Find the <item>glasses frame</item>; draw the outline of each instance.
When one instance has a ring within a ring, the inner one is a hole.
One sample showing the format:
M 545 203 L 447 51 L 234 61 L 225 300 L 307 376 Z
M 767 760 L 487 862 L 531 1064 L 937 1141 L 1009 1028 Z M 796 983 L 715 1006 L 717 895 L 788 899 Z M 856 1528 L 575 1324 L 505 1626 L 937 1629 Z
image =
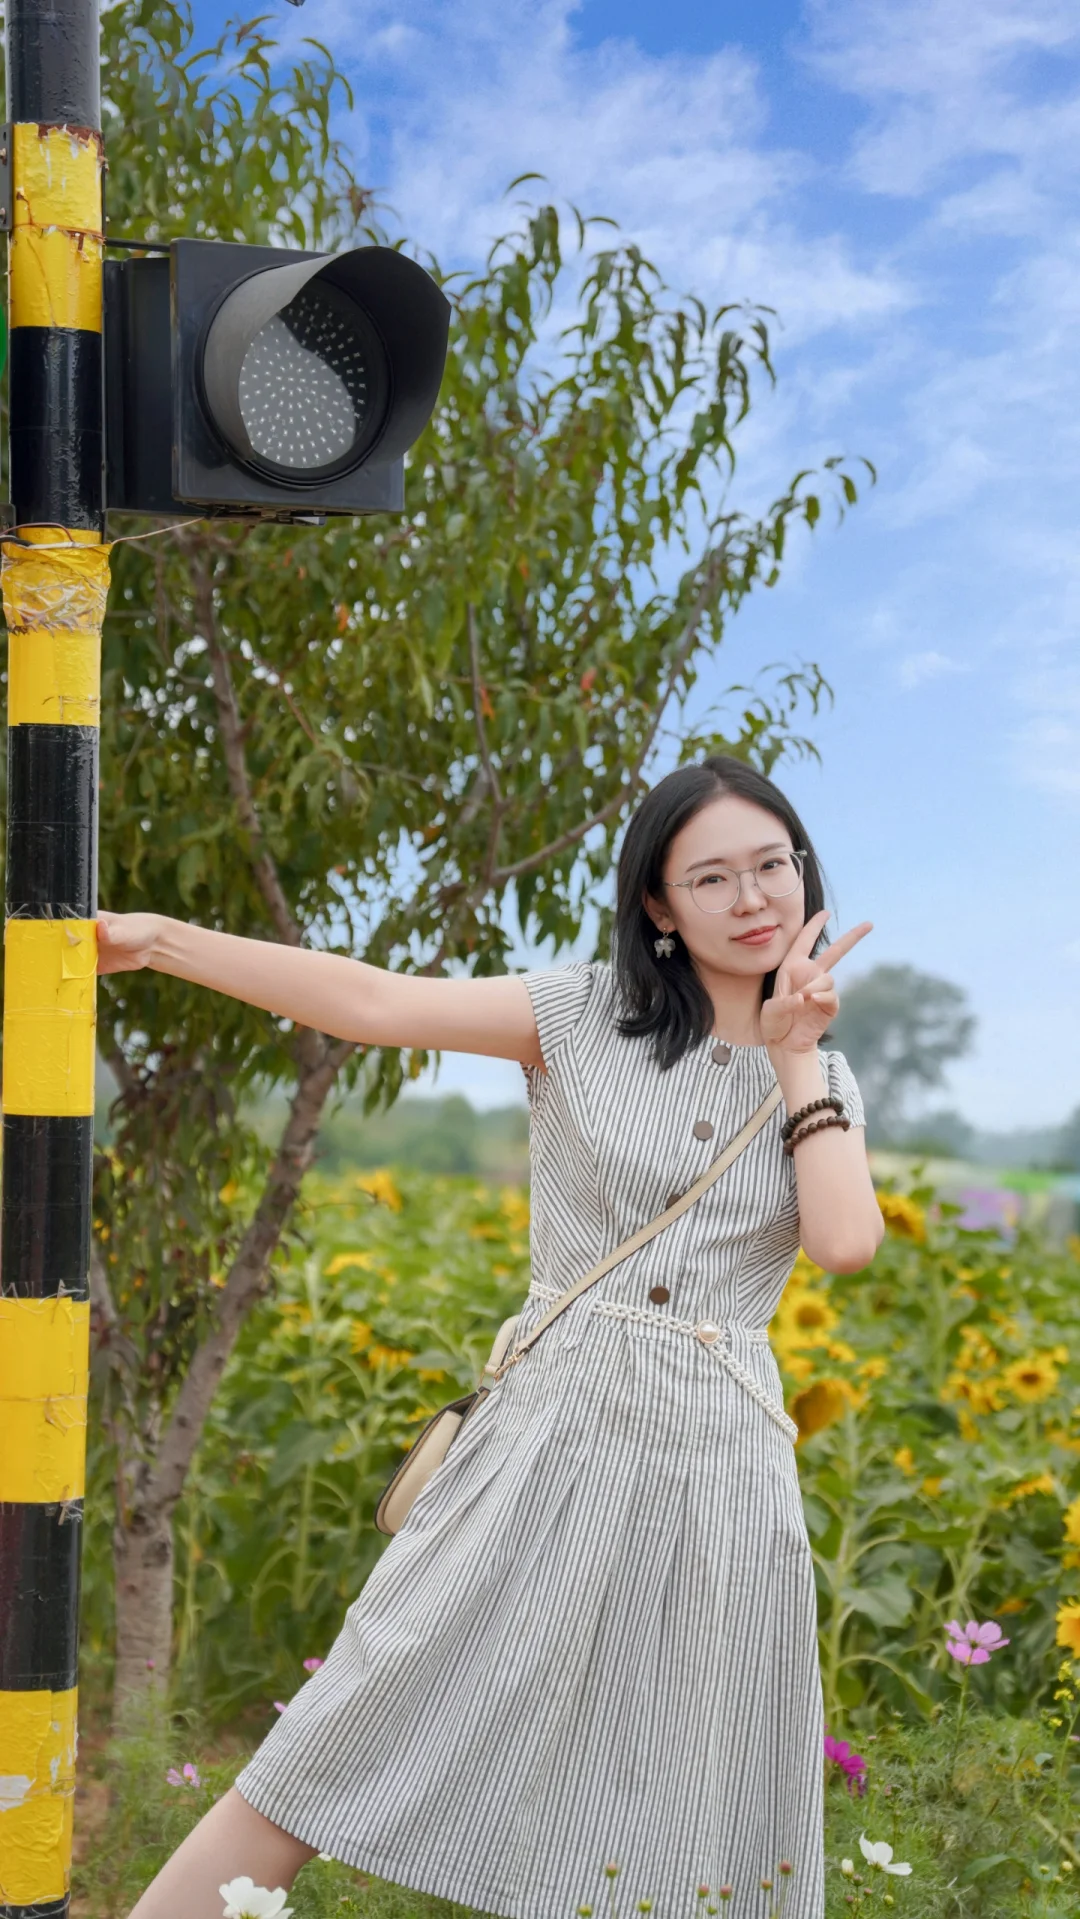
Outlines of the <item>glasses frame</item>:
M 691 897 L 698 909 L 710 917 L 732 910 L 741 896 L 741 879 L 746 874 L 757 874 L 757 867 L 763 860 L 747 869 L 724 869 L 735 874 L 737 881 L 737 889 L 735 897 L 728 906 L 712 909 L 705 908 L 692 891 L 702 874 L 675 882 L 661 882 L 666 887 L 691 888 Z M 803 861 L 807 858 L 807 849 L 781 848 L 776 850 L 787 852 L 799 862 L 798 877 L 796 885 L 784 893 L 770 894 L 756 881 L 764 898 L 779 898 L 790 897 L 802 882 L 804 875 Z

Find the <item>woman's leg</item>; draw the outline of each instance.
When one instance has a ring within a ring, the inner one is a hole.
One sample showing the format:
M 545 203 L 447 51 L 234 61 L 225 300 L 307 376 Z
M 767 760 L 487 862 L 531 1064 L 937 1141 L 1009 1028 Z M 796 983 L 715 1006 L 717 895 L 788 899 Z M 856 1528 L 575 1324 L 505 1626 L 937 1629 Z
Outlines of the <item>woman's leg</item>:
M 251 1807 L 234 1787 L 218 1801 L 183 1842 L 134 1907 L 129 1919 L 222 1919 L 223 1904 L 218 1888 L 224 1883 L 246 1874 L 260 1887 L 290 1889 L 300 1868 L 317 1855 L 315 1850 L 285 1832 Z

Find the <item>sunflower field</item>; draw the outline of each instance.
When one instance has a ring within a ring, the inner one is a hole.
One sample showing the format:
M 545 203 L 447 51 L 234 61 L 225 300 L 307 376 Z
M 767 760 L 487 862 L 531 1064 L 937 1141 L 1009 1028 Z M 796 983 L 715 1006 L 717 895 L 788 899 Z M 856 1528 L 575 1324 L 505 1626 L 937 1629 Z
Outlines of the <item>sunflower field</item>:
M 960 1226 L 958 1209 L 921 1188 L 878 1191 L 887 1236 L 869 1269 L 833 1276 L 800 1257 L 770 1328 L 790 1411 L 799 1426 L 797 1453 L 817 1580 L 831 1826 L 830 1915 L 872 1899 L 914 1914 L 1051 1915 L 1080 1912 L 1080 1628 L 1080 1242 L 1055 1248 L 1021 1225 L 1012 1236 Z M 528 1201 L 525 1189 L 381 1170 L 332 1180 L 312 1175 L 305 1188 L 302 1245 L 250 1322 L 225 1376 L 178 1520 L 171 1768 L 171 1832 L 182 1800 L 191 1815 L 229 1771 L 175 1745 L 177 1725 L 198 1726 L 204 1751 L 251 1750 L 330 1646 L 345 1611 L 386 1543 L 371 1522 L 377 1495 L 423 1419 L 475 1381 L 499 1321 L 518 1307 L 528 1284 Z M 84 1631 L 87 1701 L 106 1697 L 110 1658 L 110 1458 L 100 1440 L 88 1513 Z M 861 1831 L 904 1848 L 920 1877 L 920 1891 L 859 1848 Z

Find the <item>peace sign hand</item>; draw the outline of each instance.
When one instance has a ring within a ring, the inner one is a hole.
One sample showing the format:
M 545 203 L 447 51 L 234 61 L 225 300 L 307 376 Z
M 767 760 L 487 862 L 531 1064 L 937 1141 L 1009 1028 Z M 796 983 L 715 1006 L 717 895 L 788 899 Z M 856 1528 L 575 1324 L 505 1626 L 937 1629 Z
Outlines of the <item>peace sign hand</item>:
M 761 1027 L 764 1044 L 787 1052 L 812 1052 L 839 1009 L 839 998 L 829 969 L 872 929 L 872 922 L 862 922 L 839 938 L 814 960 L 809 954 L 830 915 L 825 908 L 811 917 L 796 935 L 777 971 L 773 994 L 761 1007 Z

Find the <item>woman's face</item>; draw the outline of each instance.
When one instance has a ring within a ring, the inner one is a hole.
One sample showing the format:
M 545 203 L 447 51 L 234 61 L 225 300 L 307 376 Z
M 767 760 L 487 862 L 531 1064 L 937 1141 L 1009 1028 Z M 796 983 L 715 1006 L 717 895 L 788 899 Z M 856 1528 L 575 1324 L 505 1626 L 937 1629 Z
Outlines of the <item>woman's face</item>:
M 713 969 L 760 978 L 777 967 L 804 921 L 804 887 L 801 877 L 796 888 L 782 897 L 766 896 L 751 873 L 743 870 L 738 898 L 723 912 L 703 912 L 690 888 L 669 883 L 705 875 L 708 879 L 699 896 L 707 905 L 722 894 L 724 872 L 757 867 L 773 855 L 782 861 L 784 851 L 792 848 L 791 836 L 775 814 L 737 795 L 723 795 L 701 808 L 671 841 L 663 871 L 665 885 L 660 899 L 646 898 L 644 905 L 659 929 L 676 931 L 693 958 Z

